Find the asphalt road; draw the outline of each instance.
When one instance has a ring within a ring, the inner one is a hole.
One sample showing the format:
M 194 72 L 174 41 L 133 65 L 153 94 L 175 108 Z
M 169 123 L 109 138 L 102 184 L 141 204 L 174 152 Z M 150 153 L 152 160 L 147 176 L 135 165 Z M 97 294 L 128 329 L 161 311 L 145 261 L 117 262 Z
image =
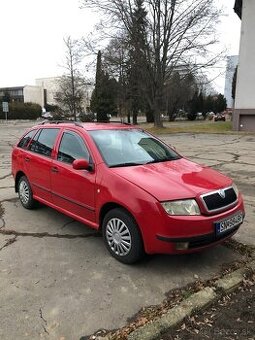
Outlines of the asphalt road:
M 0 339 L 78 339 L 82 336 L 90 334 L 101 328 L 110 329 L 121 327 L 136 313 L 143 307 L 160 303 L 168 291 L 185 285 L 197 279 L 206 280 L 218 273 L 225 265 L 241 259 L 241 255 L 225 246 L 219 246 L 199 254 L 180 256 L 150 256 L 137 265 L 129 266 L 121 264 L 112 258 L 105 249 L 101 236 L 85 226 L 49 208 L 43 206 L 31 212 L 22 208 L 14 191 L 10 165 L 10 157 L 11 147 L 27 126 L 32 123 L 0 123 L 0 256 Z M 255 135 L 244 135 L 174 134 L 162 137 L 166 142 L 176 147 L 179 152 L 197 162 L 207 164 L 233 177 L 244 195 L 246 206 L 246 220 L 235 238 L 238 242 L 255 245 L 254 219 L 255 213 L 255 158 Z

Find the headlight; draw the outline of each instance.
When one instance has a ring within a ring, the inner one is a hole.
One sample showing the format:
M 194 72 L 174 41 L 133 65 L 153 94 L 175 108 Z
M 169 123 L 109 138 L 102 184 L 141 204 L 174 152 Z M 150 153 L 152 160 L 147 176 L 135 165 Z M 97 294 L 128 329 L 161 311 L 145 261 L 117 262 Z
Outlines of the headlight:
M 239 191 L 235 183 L 233 183 L 232 186 L 235 192 L 237 197 L 239 196 Z
M 189 199 L 185 200 L 181 200 L 173 201 L 162 202 L 161 204 L 165 210 L 169 215 L 181 215 L 179 216 L 188 215 L 200 215 L 200 210 L 197 203 L 194 199 Z

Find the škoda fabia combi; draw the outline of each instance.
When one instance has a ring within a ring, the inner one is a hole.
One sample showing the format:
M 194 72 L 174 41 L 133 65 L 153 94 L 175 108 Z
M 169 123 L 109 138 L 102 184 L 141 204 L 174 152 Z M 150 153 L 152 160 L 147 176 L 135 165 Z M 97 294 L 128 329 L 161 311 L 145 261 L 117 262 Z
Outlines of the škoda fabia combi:
M 242 224 L 244 217 L 243 199 L 236 186 L 230 178 L 208 167 L 199 165 L 187 159 L 149 133 L 135 126 L 113 123 L 97 123 L 53 122 L 40 124 L 27 131 L 15 146 L 12 153 L 12 172 L 15 182 L 15 189 L 18 193 L 22 205 L 28 209 L 33 208 L 36 202 L 41 202 L 97 230 L 101 230 L 105 244 L 112 256 L 124 263 L 133 263 L 140 259 L 144 253 L 150 254 L 159 253 L 170 254 L 194 252 L 217 244 L 232 236 Z

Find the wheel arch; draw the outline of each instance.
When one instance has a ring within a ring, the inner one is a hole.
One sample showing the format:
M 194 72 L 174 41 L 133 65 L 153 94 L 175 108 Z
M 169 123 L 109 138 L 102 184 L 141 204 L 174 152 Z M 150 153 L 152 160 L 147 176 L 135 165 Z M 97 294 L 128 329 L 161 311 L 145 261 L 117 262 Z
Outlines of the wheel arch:
M 127 212 L 134 220 L 138 227 L 138 229 L 142 236 L 142 234 L 139 225 L 133 214 L 125 207 L 124 206 L 114 202 L 107 202 L 101 207 L 99 215 L 99 230 L 103 229 L 102 228 L 103 220 L 106 214 L 110 211 L 116 208 L 122 209 L 123 210 Z
M 19 181 L 22 176 L 26 176 L 24 172 L 22 171 L 18 171 L 15 177 L 15 192 L 18 192 L 18 185 Z
M 117 208 L 121 208 L 127 210 L 122 206 L 121 205 L 114 202 L 107 202 L 101 207 L 99 215 L 99 230 L 103 229 L 102 228 L 103 220 L 105 216 L 109 211 L 114 209 Z

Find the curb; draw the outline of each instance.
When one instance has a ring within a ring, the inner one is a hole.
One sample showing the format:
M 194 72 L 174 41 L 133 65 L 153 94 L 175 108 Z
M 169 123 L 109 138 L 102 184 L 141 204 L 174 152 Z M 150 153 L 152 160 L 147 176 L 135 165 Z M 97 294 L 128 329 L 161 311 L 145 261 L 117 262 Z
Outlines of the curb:
M 128 340 L 151 340 L 159 337 L 162 333 L 166 332 L 169 328 L 177 324 L 183 320 L 187 316 L 191 314 L 194 309 L 202 308 L 216 299 L 217 295 L 213 289 L 207 286 L 206 288 L 198 292 L 193 294 L 188 298 L 180 303 L 180 305 L 172 308 L 166 314 L 150 323 L 147 324 L 139 328 L 128 335 Z
M 252 260 L 246 264 L 244 268 L 237 269 L 231 273 L 227 274 L 222 278 L 214 282 L 212 286 L 208 286 L 193 294 L 176 306 L 168 310 L 165 314 L 160 317 L 158 317 L 133 331 L 127 336 L 127 340 L 154 340 L 159 338 L 164 333 L 181 322 L 186 317 L 191 315 L 196 310 L 204 308 L 212 303 L 222 296 L 222 294 L 226 294 L 234 290 L 242 283 L 245 274 L 249 272 L 250 270 L 255 271 L 255 260 Z M 101 340 L 105 340 L 118 339 L 113 335 L 99 336 L 92 337 L 92 339 Z
M 181 322 L 184 318 L 190 315 L 194 311 L 205 307 L 215 301 L 222 293 L 226 293 L 230 292 L 236 288 L 242 283 L 244 276 L 250 269 L 255 271 L 255 259 L 249 263 L 247 263 L 245 268 L 238 269 L 231 273 L 227 274 L 222 278 L 217 280 L 214 284 L 214 287 L 207 287 L 193 294 L 188 298 L 180 303 L 180 305 L 169 310 L 166 314 L 159 318 L 139 328 L 128 335 L 128 340 L 153 340 L 158 337 L 165 332 L 170 328 Z

